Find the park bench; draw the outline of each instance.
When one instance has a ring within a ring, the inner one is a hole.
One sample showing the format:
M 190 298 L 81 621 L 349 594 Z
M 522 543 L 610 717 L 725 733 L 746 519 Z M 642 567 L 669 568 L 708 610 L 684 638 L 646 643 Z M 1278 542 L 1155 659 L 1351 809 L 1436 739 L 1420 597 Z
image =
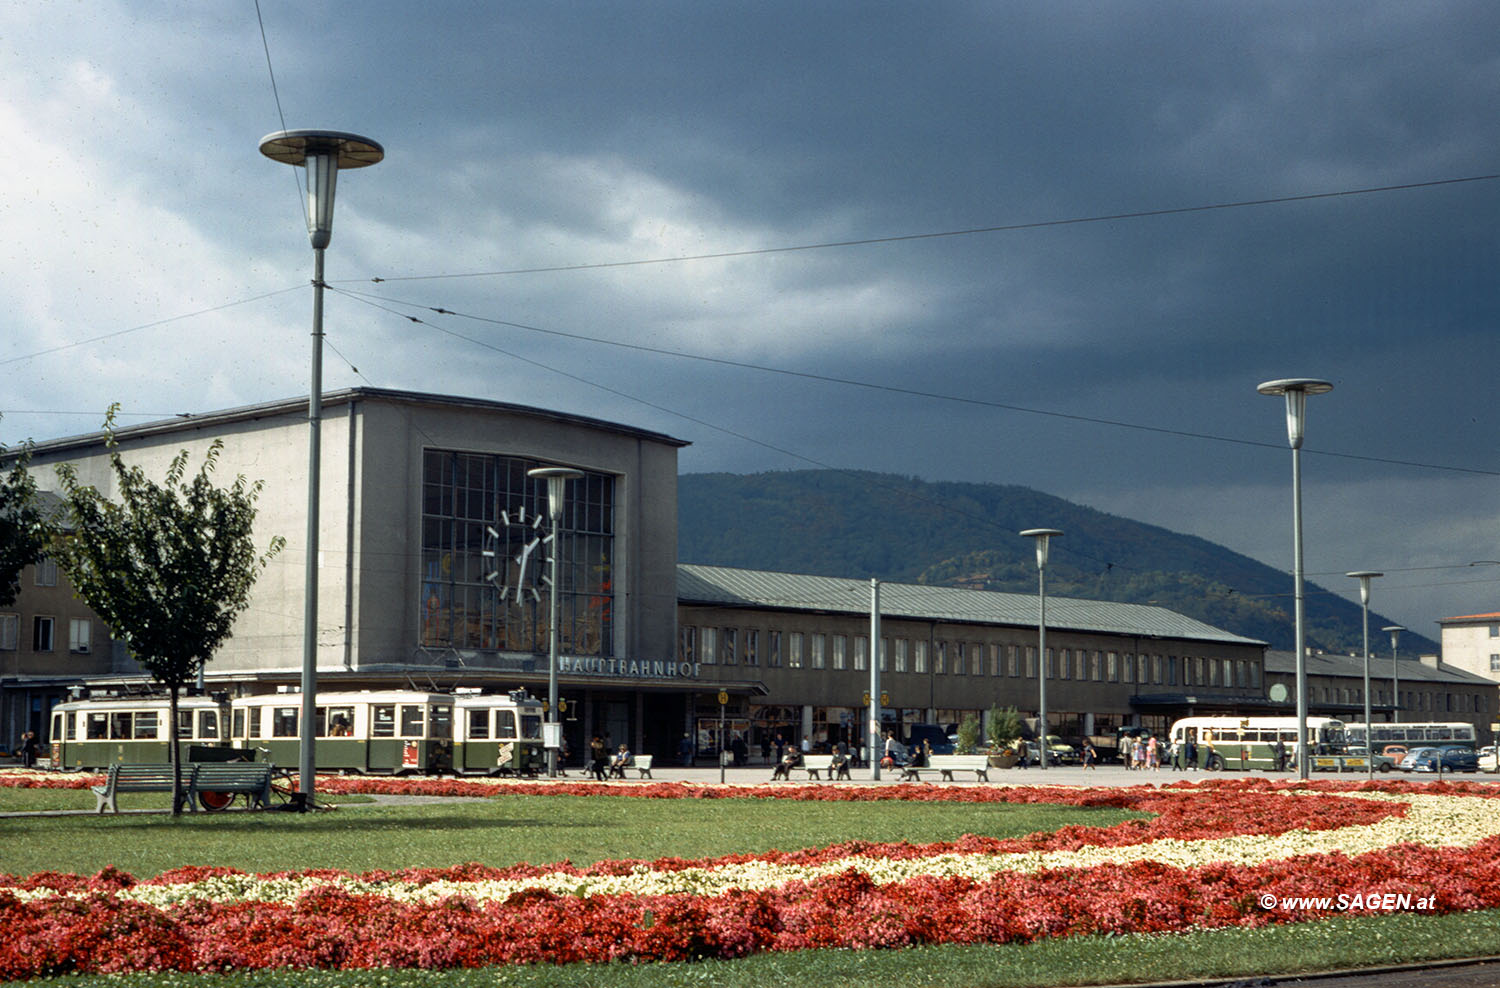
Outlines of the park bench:
M 649 754 L 635 755 L 632 760 L 631 766 L 638 770 L 640 779 L 652 778 L 652 767 L 654 756 Z
M 273 766 L 265 763 L 233 762 L 209 762 L 195 765 L 190 784 L 189 805 L 201 800 L 206 809 L 222 808 L 237 794 L 247 794 L 251 808 L 270 808 L 272 804 L 271 795 Z
M 820 776 L 827 781 L 833 781 L 837 778 L 849 780 L 849 762 L 847 758 L 836 769 L 833 764 L 834 755 L 809 755 L 804 756 L 801 767 L 807 771 L 810 780 L 818 780 Z
M 988 755 L 980 755 L 934 755 L 930 757 L 929 764 L 920 767 L 908 765 L 901 768 L 900 781 L 920 781 L 920 771 L 939 771 L 941 780 L 954 782 L 953 771 L 973 771 L 977 780 L 988 782 Z
M 96 812 L 102 814 L 107 806 L 112 813 L 118 813 L 117 796 L 121 793 L 170 793 L 174 790 L 172 765 L 164 763 L 142 764 L 116 763 L 109 767 L 106 784 L 90 787 L 96 797 Z M 190 791 L 194 768 L 185 768 L 182 774 L 183 780 L 182 791 L 185 795 Z M 196 812 L 196 805 L 189 798 L 188 803 L 190 811 Z

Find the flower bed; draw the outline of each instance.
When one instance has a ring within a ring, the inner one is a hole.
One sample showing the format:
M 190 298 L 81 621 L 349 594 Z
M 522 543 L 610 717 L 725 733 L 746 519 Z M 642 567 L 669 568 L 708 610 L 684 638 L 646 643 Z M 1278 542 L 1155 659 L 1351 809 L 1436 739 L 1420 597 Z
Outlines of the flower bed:
M 905 786 L 750 788 L 462 783 L 492 792 L 561 795 L 603 792 L 653 798 L 951 799 L 1114 806 L 1150 811 L 1152 819 L 1005 840 L 977 837 L 926 845 L 855 842 L 803 850 L 707 859 L 494 868 L 476 865 L 355 875 L 323 871 L 254 876 L 227 869 L 182 868 L 144 881 L 113 869 L 88 878 L 46 873 L 0 880 L 0 980 L 72 971 L 203 970 L 285 967 L 465 967 L 524 962 L 691 959 L 818 947 L 866 948 L 945 943 L 1013 942 L 1086 933 L 1146 933 L 1298 921 L 1351 910 L 1340 896 L 1357 895 L 1357 908 L 1403 908 L 1436 913 L 1500 906 L 1500 821 L 1493 787 L 1474 784 L 1295 784 L 1240 780 L 1156 788 L 1098 789 Z M 339 780 L 354 788 L 372 780 Z

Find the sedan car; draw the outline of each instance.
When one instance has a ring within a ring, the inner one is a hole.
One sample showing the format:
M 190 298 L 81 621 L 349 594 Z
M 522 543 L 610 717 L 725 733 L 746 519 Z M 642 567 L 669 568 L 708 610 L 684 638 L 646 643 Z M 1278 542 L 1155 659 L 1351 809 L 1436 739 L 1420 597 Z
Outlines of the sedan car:
M 1500 748 L 1492 745 L 1481 749 L 1478 753 L 1477 760 L 1478 770 L 1490 773 L 1500 772 Z
M 1405 772 L 1413 771 L 1419 759 L 1435 753 L 1438 749 L 1429 747 L 1419 747 L 1410 749 L 1402 759 L 1398 762 L 1396 767 Z
M 1439 771 L 1439 763 L 1443 772 L 1476 772 L 1478 768 L 1477 755 L 1473 750 L 1462 746 L 1453 745 L 1440 748 L 1428 748 L 1407 756 L 1407 760 L 1414 760 L 1413 771 L 1420 772 L 1432 772 Z

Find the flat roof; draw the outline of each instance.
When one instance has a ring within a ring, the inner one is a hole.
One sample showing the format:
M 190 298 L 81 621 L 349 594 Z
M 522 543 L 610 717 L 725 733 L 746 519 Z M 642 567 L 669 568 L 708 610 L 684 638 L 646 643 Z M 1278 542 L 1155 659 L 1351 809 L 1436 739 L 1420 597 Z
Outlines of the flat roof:
M 666 434 L 581 415 L 488 399 L 378 388 L 356 387 L 323 393 L 323 406 L 352 405 L 360 400 L 516 414 L 584 427 L 677 447 L 685 447 L 691 443 Z M 203 413 L 185 413 L 172 418 L 116 428 L 115 435 L 122 440 L 169 434 L 186 430 L 301 412 L 308 408 L 308 398 L 294 397 Z M 35 442 L 31 448 L 38 453 L 50 453 L 97 445 L 103 436 L 101 431 Z
M 870 581 L 690 564 L 678 564 L 678 602 L 684 604 L 736 607 L 761 607 L 785 610 L 869 615 L 870 609 Z M 1227 632 L 1160 606 L 1047 596 L 1047 628 L 1147 638 L 1177 639 L 1263 647 L 1266 643 Z M 1032 595 L 936 586 L 880 582 L 881 616 L 1035 628 L 1038 622 L 1038 597 Z

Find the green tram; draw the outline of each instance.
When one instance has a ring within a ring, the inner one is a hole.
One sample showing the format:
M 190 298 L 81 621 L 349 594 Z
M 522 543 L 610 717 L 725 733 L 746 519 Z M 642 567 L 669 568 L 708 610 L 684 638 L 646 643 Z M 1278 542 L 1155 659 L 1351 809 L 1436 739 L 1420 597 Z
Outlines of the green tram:
M 1373 733 L 1372 746 L 1378 754 L 1386 745 L 1396 744 L 1405 745 L 1408 749 L 1425 746 L 1442 746 L 1459 745 L 1476 751 L 1478 747 L 1477 733 L 1474 724 L 1466 722 L 1417 722 L 1413 723 L 1374 723 L 1372 732 L 1367 732 L 1367 725 L 1363 723 L 1348 723 L 1345 728 L 1347 743 L 1352 746 L 1365 746 L 1367 733 Z
M 50 751 L 52 767 L 67 770 L 101 769 L 115 763 L 168 763 L 170 703 L 166 696 L 123 696 L 69 701 L 55 706 L 51 712 Z M 228 745 L 228 705 L 208 696 L 179 697 L 178 732 L 181 762 L 190 761 L 192 746 L 222 747 Z
M 452 771 L 453 727 L 453 697 L 449 694 L 394 690 L 390 691 L 318 692 L 315 709 L 314 750 L 317 771 L 356 774 L 439 774 Z M 300 764 L 301 696 L 299 691 L 237 697 L 231 701 L 231 738 L 235 746 L 262 751 L 264 760 L 287 767 Z
M 508 694 L 486 694 L 460 691 L 455 697 L 456 712 L 453 757 L 454 770 L 459 774 L 530 775 L 540 772 L 544 762 L 543 736 L 544 704 L 522 689 Z
M 1209 770 L 1277 770 L 1277 741 L 1284 747 L 1287 766 L 1296 766 L 1298 720 L 1294 717 L 1205 717 L 1184 718 L 1173 723 L 1169 736 L 1179 765 L 1186 757 L 1186 743 L 1193 741 L 1193 760 L 1198 767 Z M 1324 717 L 1307 717 L 1307 725 L 1314 768 L 1364 768 L 1364 761 L 1342 756 L 1345 744 L 1343 721 Z
M 542 735 L 543 703 L 522 689 L 504 695 L 464 691 L 456 694 L 393 690 L 377 691 L 319 692 L 315 709 L 315 758 L 317 771 L 356 774 L 534 774 L 543 763 Z M 228 698 L 222 694 L 180 697 L 178 738 L 183 762 L 241 756 L 289 767 L 300 764 L 301 693 L 284 692 Z M 99 770 L 115 763 L 167 763 L 169 699 L 159 696 L 97 697 L 72 701 L 54 706 L 51 724 L 52 766 L 69 770 Z

